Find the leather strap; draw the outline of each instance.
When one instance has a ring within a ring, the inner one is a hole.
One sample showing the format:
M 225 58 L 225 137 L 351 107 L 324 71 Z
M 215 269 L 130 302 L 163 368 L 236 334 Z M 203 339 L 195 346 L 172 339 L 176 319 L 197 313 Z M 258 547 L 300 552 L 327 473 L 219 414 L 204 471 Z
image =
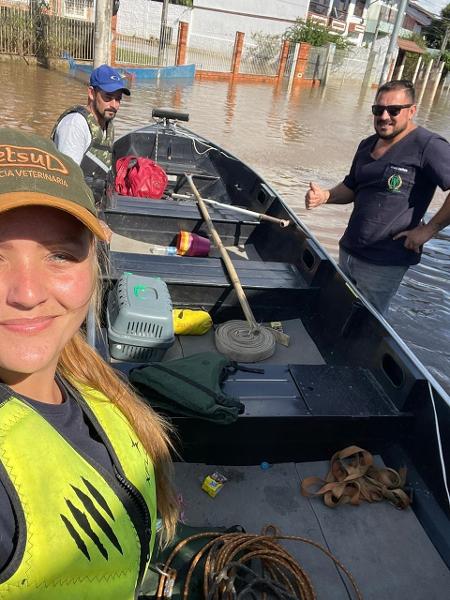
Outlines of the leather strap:
M 342 504 L 349 503 L 353 505 L 359 505 L 362 501 L 373 502 L 378 502 L 386 499 L 400 509 L 406 508 L 411 502 L 410 498 L 403 489 L 406 477 L 406 468 L 401 468 L 398 472 L 393 469 L 377 467 L 374 463 L 372 454 L 358 446 L 349 446 L 333 455 L 330 462 L 330 469 L 325 480 L 314 476 L 305 478 L 301 485 L 301 492 L 304 497 L 322 496 L 326 505 L 332 508 Z M 314 492 L 308 488 L 316 488 Z

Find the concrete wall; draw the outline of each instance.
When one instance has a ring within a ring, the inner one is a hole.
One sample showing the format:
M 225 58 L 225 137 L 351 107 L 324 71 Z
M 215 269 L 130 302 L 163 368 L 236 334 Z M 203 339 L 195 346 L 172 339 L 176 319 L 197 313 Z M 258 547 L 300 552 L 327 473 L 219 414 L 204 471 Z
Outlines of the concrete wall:
M 280 0 L 194 0 L 194 8 L 169 4 L 168 17 L 168 25 L 174 28 L 174 37 L 180 20 L 190 23 L 188 43 L 194 43 L 199 47 L 208 47 L 208 38 L 212 37 L 216 40 L 227 40 L 234 41 L 236 31 L 243 31 L 249 40 L 252 32 L 263 32 L 269 34 L 281 34 L 294 22 L 297 17 L 306 18 L 308 0 L 287 1 Z M 118 33 L 140 37 L 159 36 L 162 3 L 149 0 L 121 0 L 117 21 Z
M 281 34 L 294 22 L 297 17 L 306 18 L 308 4 L 308 0 L 299 0 L 295 3 L 281 0 L 194 0 L 194 7 L 192 15 L 190 31 L 192 35 L 209 35 L 226 39 L 234 39 L 235 31 L 243 31 L 248 39 L 252 33 L 259 32 L 270 34 Z
M 162 7 L 162 3 L 149 0 L 121 0 L 119 11 L 117 17 L 117 29 L 118 33 L 125 35 L 147 38 L 151 36 L 159 37 Z M 167 23 L 169 27 L 174 27 L 173 40 L 176 41 L 179 20 L 190 23 L 192 9 L 184 6 L 169 4 L 168 9 Z

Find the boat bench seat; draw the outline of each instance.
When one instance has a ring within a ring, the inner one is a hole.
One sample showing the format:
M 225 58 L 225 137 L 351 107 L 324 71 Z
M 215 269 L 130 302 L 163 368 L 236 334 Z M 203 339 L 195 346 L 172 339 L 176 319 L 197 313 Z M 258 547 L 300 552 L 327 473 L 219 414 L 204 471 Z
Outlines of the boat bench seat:
M 263 460 L 274 462 L 292 461 L 308 455 L 312 446 L 324 449 L 329 456 L 339 449 L 352 445 L 368 448 L 376 448 L 397 439 L 400 432 L 411 426 L 415 416 L 411 413 L 399 410 L 381 388 L 376 372 L 366 368 L 311 363 L 318 361 L 314 352 L 303 356 L 300 349 L 297 360 L 304 358 L 311 364 L 276 364 L 276 356 L 260 363 L 246 365 L 248 370 L 238 370 L 227 378 L 223 385 L 223 391 L 244 403 L 245 410 L 234 423 L 225 427 L 202 419 L 183 416 L 171 416 L 183 444 L 183 458 L 188 461 L 209 461 L 213 464 L 242 464 L 243 456 L 247 464 L 258 464 Z M 181 345 L 181 355 L 186 356 L 205 351 L 205 346 L 195 348 L 195 341 L 184 335 Z M 113 366 L 126 376 L 137 364 L 117 361 Z M 171 353 L 175 345 L 168 351 L 168 359 L 181 358 Z M 205 456 L 205 446 L 209 450 Z
M 184 459 L 188 461 L 209 461 L 213 464 L 242 464 L 242 456 L 250 464 L 258 464 L 263 460 L 271 462 L 282 462 L 308 455 L 312 446 L 324 448 L 330 456 L 338 450 L 350 445 L 373 448 L 378 445 L 398 439 L 399 432 L 410 426 L 414 418 L 412 414 L 398 410 L 380 387 L 376 372 L 362 367 L 354 367 L 311 364 L 272 364 L 270 358 L 262 364 L 246 365 L 259 372 L 238 371 L 228 377 L 223 386 L 224 391 L 244 404 L 245 410 L 232 425 L 220 426 L 200 419 L 177 416 L 171 417 L 183 442 Z M 205 458 L 205 447 L 209 449 Z
M 111 267 L 111 278 L 116 279 L 125 271 L 143 275 L 159 277 L 169 284 L 196 285 L 205 285 L 211 287 L 230 287 L 231 283 L 227 275 L 222 262 L 219 258 L 211 258 L 146 255 L 111 251 L 110 255 Z M 310 287 L 295 266 L 289 263 L 239 260 L 233 263 L 244 288 L 287 290 L 297 290 L 306 289 Z
M 170 161 L 162 161 L 158 158 L 158 165 L 163 168 L 166 173 L 169 177 L 172 175 L 181 178 L 186 174 L 188 174 L 192 176 L 194 180 L 198 180 L 213 181 L 219 179 L 219 175 L 203 169 L 192 163 L 184 162 L 186 163 L 178 163 Z
M 180 202 L 170 199 L 153 200 L 143 198 L 127 197 L 113 194 L 103 212 L 102 216 L 109 226 L 115 233 L 141 241 L 163 245 L 172 245 L 176 234 L 181 230 L 192 231 L 198 233 L 205 228 L 204 222 L 194 201 L 184 201 Z M 244 244 L 259 222 L 258 220 L 242 215 L 230 210 L 209 206 L 208 210 L 218 232 L 225 245 L 240 245 Z
M 154 200 L 143 198 L 123 196 L 118 194 L 113 194 L 107 206 L 104 210 L 108 223 L 116 220 L 114 215 L 129 215 L 141 217 L 149 217 L 182 220 L 188 220 L 197 221 L 202 219 L 196 204 L 194 201 L 187 200 L 179 202 L 171 199 Z M 251 225 L 256 225 L 259 221 L 255 218 L 248 217 L 231 210 L 208 206 L 208 211 L 213 221 L 218 222 L 225 221 L 231 223 L 247 223 Z

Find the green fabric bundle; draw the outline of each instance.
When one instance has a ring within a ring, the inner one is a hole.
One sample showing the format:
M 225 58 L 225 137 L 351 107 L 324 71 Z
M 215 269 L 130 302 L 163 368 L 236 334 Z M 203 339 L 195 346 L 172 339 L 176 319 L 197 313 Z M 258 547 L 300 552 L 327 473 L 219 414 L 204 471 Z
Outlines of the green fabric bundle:
M 196 354 L 185 358 L 159 363 L 154 363 L 130 370 L 129 381 L 137 390 L 155 409 L 159 409 L 171 415 L 180 415 L 205 419 L 220 424 L 228 424 L 234 422 L 244 410 L 244 405 L 237 399 L 227 395 L 221 390 L 221 385 L 228 375 L 236 370 L 237 364 L 222 355 L 208 352 Z

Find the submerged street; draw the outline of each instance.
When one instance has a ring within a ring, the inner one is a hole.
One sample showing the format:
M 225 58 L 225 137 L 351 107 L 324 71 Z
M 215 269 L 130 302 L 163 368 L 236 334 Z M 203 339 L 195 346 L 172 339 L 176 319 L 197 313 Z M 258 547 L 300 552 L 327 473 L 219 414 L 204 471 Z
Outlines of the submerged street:
M 214 141 L 252 166 L 273 186 L 330 253 L 333 257 L 337 256 L 338 241 L 345 227 L 351 208 L 329 205 L 310 212 L 304 209 L 304 196 L 310 180 L 329 188 L 341 181 L 348 171 L 357 143 L 373 131 L 370 109 L 374 93 L 372 89 L 361 89 L 359 82 L 332 82 L 325 88 L 298 88 L 287 94 L 287 89 L 259 84 L 169 80 L 133 83 L 131 88 L 132 96 L 123 101 L 115 123 L 116 137 L 148 122 L 155 106 L 169 107 L 191 113 L 188 128 Z M 410 269 L 393 304 L 389 320 L 398 332 L 449 393 L 450 387 L 448 368 L 450 352 L 450 232 L 448 228 L 426 245 L 421 264 Z M 48 136 L 57 117 L 68 106 L 85 102 L 86 82 L 71 75 L 18 63 L 0 63 L 0 74 L 4 83 L 2 94 L 3 100 L 2 125 L 18 127 Z M 448 101 L 447 90 L 431 104 L 426 95 L 418 112 L 417 123 L 450 139 L 450 121 L 448 117 Z M 439 207 L 445 195 L 439 193 L 431 206 L 433 212 Z

